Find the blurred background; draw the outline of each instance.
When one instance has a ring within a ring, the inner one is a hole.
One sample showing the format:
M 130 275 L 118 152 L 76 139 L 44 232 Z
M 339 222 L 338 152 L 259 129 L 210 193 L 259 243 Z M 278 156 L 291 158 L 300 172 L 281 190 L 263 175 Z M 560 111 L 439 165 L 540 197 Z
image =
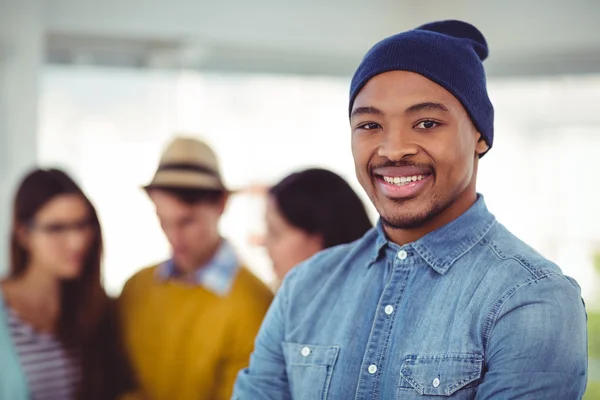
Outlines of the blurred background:
M 370 205 L 355 179 L 351 155 L 347 110 L 349 79 L 364 52 L 381 38 L 436 19 L 459 18 L 477 25 L 487 37 L 492 52 L 486 62 L 490 95 L 496 109 L 495 147 L 480 163 L 479 188 L 498 220 L 580 282 L 590 316 L 590 398 L 600 398 L 600 343 L 598 322 L 600 273 L 600 161 L 600 6 L 596 0 L 545 0 L 486 2 L 472 0 L 384 1 L 282 1 L 268 0 L 215 2 L 184 0 L 0 0 L 0 256 L 0 275 L 6 271 L 10 202 L 18 179 L 34 164 L 63 167 L 77 179 L 97 206 L 104 229 L 106 249 L 103 281 L 110 294 L 118 295 L 125 280 L 141 268 L 168 257 L 169 249 L 150 204 L 140 187 L 151 179 L 164 146 L 176 134 L 199 136 L 211 144 L 218 153 L 228 186 L 239 189 L 267 185 L 298 169 L 314 166 L 329 168 L 346 178 Z M 262 279 L 271 284 L 273 277 L 266 254 L 250 240 L 263 231 L 263 199 L 251 190 L 242 190 L 231 202 L 221 226 L 248 265 Z

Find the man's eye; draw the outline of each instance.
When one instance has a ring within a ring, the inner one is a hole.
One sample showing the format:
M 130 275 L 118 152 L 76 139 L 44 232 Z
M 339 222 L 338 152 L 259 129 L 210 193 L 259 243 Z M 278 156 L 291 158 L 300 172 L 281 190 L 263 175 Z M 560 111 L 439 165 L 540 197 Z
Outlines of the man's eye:
M 381 126 L 379 124 L 370 122 L 371 123 L 366 123 L 358 126 L 359 129 L 363 129 L 368 130 L 379 129 Z
M 427 129 L 431 129 L 439 125 L 437 122 L 429 120 L 424 120 L 426 121 L 422 121 L 415 125 L 415 128 L 429 130 Z

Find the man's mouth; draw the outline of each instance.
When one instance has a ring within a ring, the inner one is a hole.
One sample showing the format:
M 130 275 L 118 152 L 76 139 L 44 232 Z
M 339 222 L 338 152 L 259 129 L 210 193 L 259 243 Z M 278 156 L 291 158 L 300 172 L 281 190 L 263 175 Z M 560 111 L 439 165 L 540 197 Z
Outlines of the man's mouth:
M 428 184 L 433 178 L 433 169 L 424 166 L 406 165 L 404 166 L 390 166 L 374 168 L 373 173 L 377 186 L 386 197 L 399 200 L 412 198 L 416 196 L 425 189 Z
M 402 176 L 381 176 L 381 177 L 385 182 L 399 186 L 403 186 L 412 182 L 415 182 L 420 181 L 427 177 L 429 175 L 424 175 Z

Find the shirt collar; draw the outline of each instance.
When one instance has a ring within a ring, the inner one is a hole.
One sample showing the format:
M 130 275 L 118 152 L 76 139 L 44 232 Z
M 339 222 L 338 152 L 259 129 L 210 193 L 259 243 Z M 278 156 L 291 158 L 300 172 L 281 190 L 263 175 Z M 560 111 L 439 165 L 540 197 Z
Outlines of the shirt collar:
M 232 246 L 227 240 L 223 239 L 216 253 L 208 263 L 198 269 L 190 278 L 188 283 L 195 285 L 202 286 L 219 296 L 224 296 L 228 294 L 231 288 L 234 279 L 239 268 L 239 261 L 235 252 Z M 158 278 L 164 281 L 180 277 L 172 258 L 157 267 L 157 274 Z
M 496 222 L 494 215 L 487 210 L 483 196 L 478 194 L 475 202 L 469 209 L 456 219 L 419 239 L 407 245 L 412 247 L 437 273 L 444 274 L 462 256 L 475 246 L 483 238 Z M 376 228 L 377 236 L 370 266 L 381 256 L 381 251 L 389 242 L 385 234 L 381 221 L 379 221 Z
M 374 264 L 378 259 L 382 253 L 382 250 L 389 242 L 384 231 L 382 223 L 380 219 L 373 230 L 370 231 L 365 238 L 368 236 L 375 235 L 375 245 L 373 251 L 372 256 L 368 264 L 369 267 Z

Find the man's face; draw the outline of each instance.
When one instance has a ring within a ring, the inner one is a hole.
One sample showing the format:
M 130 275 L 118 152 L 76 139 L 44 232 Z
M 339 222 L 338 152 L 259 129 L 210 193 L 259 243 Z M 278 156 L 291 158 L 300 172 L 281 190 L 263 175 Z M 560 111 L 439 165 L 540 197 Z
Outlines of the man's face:
M 220 239 L 218 228 L 219 220 L 223 212 L 226 200 L 224 195 L 223 201 L 211 202 L 202 202 L 194 204 L 187 204 L 168 192 L 153 189 L 149 194 L 156 207 L 156 212 L 164 232 L 172 248 L 175 265 L 182 272 L 190 272 L 201 266 L 210 259 Z
M 355 99 L 351 116 L 352 150 L 358 179 L 378 211 L 385 226 L 396 229 L 412 229 L 419 228 L 446 214 L 453 214 L 452 207 L 459 206 L 466 210 L 475 198 L 475 183 L 478 155 L 488 148 L 480 136 L 460 102 L 451 94 L 440 86 L 418 74 L 404 71 L 394 71 L 377 75 L 368 82 Z

